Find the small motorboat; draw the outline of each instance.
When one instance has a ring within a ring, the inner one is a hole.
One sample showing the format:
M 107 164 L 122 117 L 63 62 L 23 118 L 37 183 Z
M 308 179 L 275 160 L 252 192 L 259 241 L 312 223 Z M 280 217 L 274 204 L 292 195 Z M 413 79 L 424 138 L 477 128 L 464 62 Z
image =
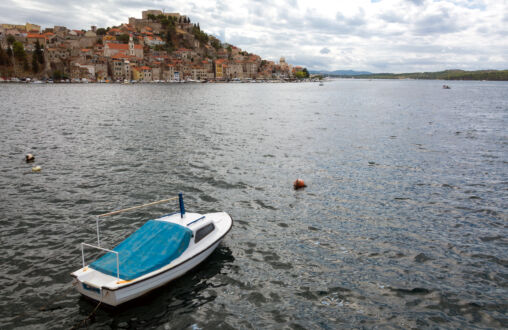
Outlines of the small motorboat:
M 232 218 L 225 212 L 202 214 L 185 212 L 182 194 L 177 197 L 100 215 L 97 219 L 97 246 L 85 243 L 81 243 L 82 257 L 82 267 L 71 274 L 78 291 L 85 296 L 111 306 L 116 306 L 141 296 L 185 274 L 206 259 L 216 248 L 232 227 Z M 166 215 L 153 220 L 149 220 L 112 250 L 100 247 L 99 218 L 123 212 L 172 200 L 179 198 L 180 212 Z M 85 261 L 84 247 L 99 249 L 106 252 L 103 256 L 87 265 Z
M 448 85 L 443 85 L 442 88 L 445 89 L 450 89 L 452 88 Z

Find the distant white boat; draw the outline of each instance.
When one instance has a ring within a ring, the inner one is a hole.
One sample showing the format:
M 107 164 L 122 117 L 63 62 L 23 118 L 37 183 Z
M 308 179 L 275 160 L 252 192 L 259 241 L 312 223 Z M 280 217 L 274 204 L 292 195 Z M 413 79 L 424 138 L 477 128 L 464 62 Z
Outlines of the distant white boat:
M 180 205 L 180 213 L 170 214 L 154 220 L 149 220 L 141 227 L 112 250 L 106 249 L 100 246 L 99 225 L 97 220 L 98 246 L 82 243 L 82 261 L 83 267 L 72 273 L 78 291 L 83 295 L 111 306 L 116 306 L 141 296 L 185 274 L 206 259 L 216 248 L 232 227 L 232 218 L 225 212 L 203 214 L 193 213 L 185 213 L 182 197 L 179 193 Z M 85 246 L 109 252 L 90 264 L 86 265 L 84 250 Z M 111 215 L 138 208 L 134 207 L 128 209 L 107 213 L 100 216 Z M 171 200 L 169 199 L 140 206 L 141 207 Z

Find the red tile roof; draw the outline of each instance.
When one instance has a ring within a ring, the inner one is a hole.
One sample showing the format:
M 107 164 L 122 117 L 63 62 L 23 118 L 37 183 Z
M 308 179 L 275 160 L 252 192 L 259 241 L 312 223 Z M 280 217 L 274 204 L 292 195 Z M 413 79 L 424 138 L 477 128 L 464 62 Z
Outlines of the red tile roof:
M 34 38 L 45 39 L 45 36 L 44 35 L 36 34 L 29 34 L 28 33 L 27 38 Z
M 129 45 L 127 44 L 108 43 L 107 43 L 106 46 L 107 47 L 111 49 L 122 50 L 127 50 L 129 49 Z

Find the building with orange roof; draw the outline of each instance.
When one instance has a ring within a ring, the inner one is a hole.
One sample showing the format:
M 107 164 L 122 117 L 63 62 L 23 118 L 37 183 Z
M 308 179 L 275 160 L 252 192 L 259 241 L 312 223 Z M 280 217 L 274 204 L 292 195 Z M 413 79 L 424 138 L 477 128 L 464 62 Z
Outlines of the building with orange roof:
M 163 45 L 166 43 L 158 36 L 153 37 L 153 36 L 148 35 L 144 37 L 144 43 L 149 46 L 152 47 L 159 45 Z
M 26 35 L 27 40 L 27 44 L 32 45 L 36 43 L 38 41 L 40 45 L 45 46 L 46 46 L 47 39 L 46 36 L 39 34 L 30 33 Z
M 141 78 L 141 76 L 139 68 L 135 64 L 131 63 L 131 72 L 132 80 L 139 81 Z
M 113 36 L 118 36 L 122 34 L 122 31 L 120 29 L 116 28 L 111 28 L 107 33 L 108 35 Z
M 162 79 L 166 81 L 171 81 L 175 80 L 175 75 L 174 77 L 175 69 L 175 65 L 173 64 L 166 64 L 162 73 Z
M 149 67 L 145 65 L 140 67 L 139 70 L 141 74 L 141 81 L 149 82 L 153 81 L 152 74 L 152 69 Z
M 249 78 L 256 78 L 258 72 L 259 64 L 254 60 L 247 60 L 242 63 L 242 65 L 244 73 L 244 77 Z
M 240 61 L 229 61 L 227 65 L 223 71 L 224 78 L 231 79 L 242 79 L 243 77 L 243 69 L 242 62 Z
M 127 59 L 119 58 L 114 58 L 116 59 L 112 59 L 112 68 L 113 78 L 116 82 L 117 81 L 131 80 L 131 67 L 130 63 Z
M 226 66 L 227 60 L 223 59 L 217 59 L 216 61 L 215 59 L 214 71 L 215 75 L 215 79 L 220 79 L 218 80 L 224 79 L 224 67 Z
M 119 53 L 122 53 L 126 55 L 133 56 L 139 58 L 143 58 L 143 47 L 134 43 L 132 39 L 132 34 L 128 44 L 123 44 L 113 43 L 109 42 L 105 44 L 104 49 L 104 56 L 111 57 Z

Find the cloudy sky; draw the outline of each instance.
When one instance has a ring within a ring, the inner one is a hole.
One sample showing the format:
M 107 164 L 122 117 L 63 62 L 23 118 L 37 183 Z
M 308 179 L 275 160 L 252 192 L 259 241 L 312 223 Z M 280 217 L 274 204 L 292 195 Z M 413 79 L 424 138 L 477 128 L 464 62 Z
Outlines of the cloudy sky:
M 201 29 L 245 50 L 255 53 L 266 59 L 277 60 L 284 55 L 289 63 L 313 69 L 333 70 L 340 69 L 364 70 L 374 72 L 403 72 L 436 71 L 455 68 L 468 70 L 487 69 L 508 69 L 508 0 L 278 0 L 111 0 L 0 0 L 0 22 L 17 23 L 29 22 L 48 27 L 63 25 L 75 29 L 87 28 L 91 25 L 102 27 L 117 25 L 128 20 L 132 16 L 140 18 L 143 9 L 159 9 L 188 15 L 193 22 L 199 22 Z

